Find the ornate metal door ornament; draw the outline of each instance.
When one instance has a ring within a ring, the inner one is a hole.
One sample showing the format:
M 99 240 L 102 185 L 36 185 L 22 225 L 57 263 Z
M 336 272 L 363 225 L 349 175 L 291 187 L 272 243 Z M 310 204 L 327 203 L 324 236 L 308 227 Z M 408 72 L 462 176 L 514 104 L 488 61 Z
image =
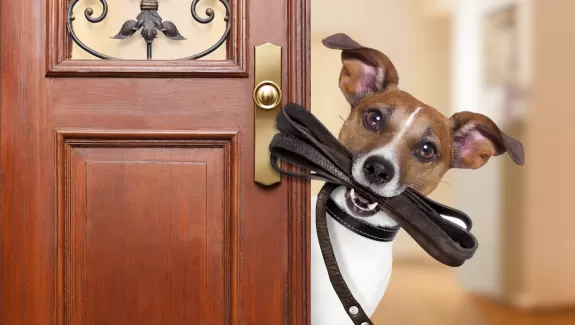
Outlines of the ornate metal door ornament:
M 159 5 L 157 0 L 141 0 L 140 5 L 141 12 L 136 18 L 136 20 L 127 20 L 122 26 L 118 34 L 112 37 L 115 39 L 125 39 L 134 35 L 137 31 L 141 30 L 141 34 L 147 45 L 147 59 L 152 60 L 152 44 L 159 31 L 172 40 L 182 40 L 187 39 L 182 36 L 173 22 L 169 21 L 163 21 L 158 12 Z M 122 59 L 112 57 L 94 50 L 82 42 L 78 37 L 74 31 L 73 23 L 76 19 L 73 15 L 74 6 L 81 0 L 72 0 L 68 8 L 67 21 L 67 27 L 73 41 L 81 48 L 94 56 L 103 59 L 109 59 L 120 60 Z M 178 59 L 179 60 L 193 60 L 201 58 L 210 54 L 220 47 L 228 37 L 230 33 L 230 9 L 229 0 L 218 0 L 225 6 L 225 17 L 226 27 L 222 36 L 214 45 L 203 51 L 190 56 Z M 205 13 L 208 17 L 204 18 L 199 17 L 197 13 L 197 6 L 200 0 L 193 0 L 191 4 L 191 14 L 194 20 L 202 24 L 207 24 L 212 22 L 215 17 L 215 11 L 211 8 L 206 9 Z M 104 20 L 108 13 L 108 7 L 107 0 L 99 0 L 103 7 L 102 13 L 99 17 L 93 18 L 93 9 L 89 8 L 85 9 L 84 14 L 85 18 L 91 23 L 98 23 Z

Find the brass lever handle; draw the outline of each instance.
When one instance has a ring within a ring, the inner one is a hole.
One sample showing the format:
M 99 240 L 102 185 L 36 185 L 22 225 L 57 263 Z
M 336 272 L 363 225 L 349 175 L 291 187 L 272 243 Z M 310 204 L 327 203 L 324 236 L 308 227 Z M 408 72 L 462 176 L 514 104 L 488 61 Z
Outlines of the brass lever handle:
M 282 48 L 271 43 L 267 43 L 255 47 L 255 56 L 254 89 L 253 93 L 254 109 L 254 181 L 259 184 L 265 186 L 269 186 L 281 182 L 281 175 L 274 170 L 271 166 L 270 161 L 269 145 L 273 137 L 278 131 L 276 127 L 276 117 L 281 107 L 282 97 L 281 80 L 282 82 Z

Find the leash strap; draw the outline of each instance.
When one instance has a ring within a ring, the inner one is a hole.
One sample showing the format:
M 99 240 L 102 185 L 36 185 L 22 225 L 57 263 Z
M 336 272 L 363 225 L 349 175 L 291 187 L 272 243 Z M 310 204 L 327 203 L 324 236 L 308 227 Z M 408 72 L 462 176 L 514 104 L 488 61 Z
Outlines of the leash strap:
M 316 206 L 316 228 L 321 251 L 328 273 L 330 281 L 347 314 L 355 325 L 373 325 L 373 323 L 365 313 L 361 306 L 354 297 L 346 283 L 340 271 L 331 243 L 326 217 L 326 206 L 332 192 L 339 186 L 332 183 L 325 183 L 318 195 Z

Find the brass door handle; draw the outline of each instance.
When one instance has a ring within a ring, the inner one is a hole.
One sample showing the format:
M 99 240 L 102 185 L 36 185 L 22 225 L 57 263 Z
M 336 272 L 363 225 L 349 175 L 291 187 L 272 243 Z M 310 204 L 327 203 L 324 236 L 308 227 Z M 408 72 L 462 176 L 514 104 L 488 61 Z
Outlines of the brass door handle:
M 253 96 L 254 102 L 259 109 L 268 110 L 276 108 L 281 102 L 282 97 L 282 93 L 281 89 L 277 84 L 270 80 L 266 80 L 259 83 L 254 89 Z
M 281 108 L 282 98 L 282 89 L 281 85 L 282 77 L 282 48 L 271 43 L 267 43 L 255 47 L 255 56 L 254 89 L 253 93 L 254 109 L 254 181 L 259 184 L 265 186 L 269 186 L 281 182 L 281 176 L 271 167 L 269 145 L 273 137 L 278 131 L 276 127 L 276 117 Z

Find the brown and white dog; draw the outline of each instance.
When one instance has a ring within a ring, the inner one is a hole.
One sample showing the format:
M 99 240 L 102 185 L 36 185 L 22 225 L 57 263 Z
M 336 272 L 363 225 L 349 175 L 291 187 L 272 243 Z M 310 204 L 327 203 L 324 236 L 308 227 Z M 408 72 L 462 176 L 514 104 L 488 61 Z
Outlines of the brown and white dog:
M 398 73 L 389 58 L 377 50 L 362 46 L 344 34 L 337 34 L 324 39 L 323 43 L 326 47 L 342 51 L 342 68 L 338 85 L 352 108 L 337 138 L 354 154 L 352 172 L 354 180 L 385 197 L 397 196 L 409 186 L 427 196 L 436 189 L 445 173 L 452 168 L 476 169 L 484 165 L 490 158 L 507 152 L 516 163 L 522 165 L 524 160 L 523 147 L 521 143 L 503 133 L 492 120 L 481 114 L 470 112 L 459 112 L 448 118 L 435 109 L 398 88 Z M 384 294 L 390 278 L 392 265 L 392 242 L 379 242 L 358 235 L 327 216 L 329 232 L 336 257 L 343 276 L 352 292 L 367 314 L 371 316 Z M 315 226 L 315 211 L 316 197 L 312 203 L 312 264 L 311 269 L 312 325 L 348 325 L 352 323 L 331 286 L 319 246 Z M 370 202 L 346 188 L 340 187 L 333 192 L 332 199 L 350 215 L 371 224 L 385 227 L 398 225 L 395 221 Z M 464 227 L 460 220 L 445 218 Z

